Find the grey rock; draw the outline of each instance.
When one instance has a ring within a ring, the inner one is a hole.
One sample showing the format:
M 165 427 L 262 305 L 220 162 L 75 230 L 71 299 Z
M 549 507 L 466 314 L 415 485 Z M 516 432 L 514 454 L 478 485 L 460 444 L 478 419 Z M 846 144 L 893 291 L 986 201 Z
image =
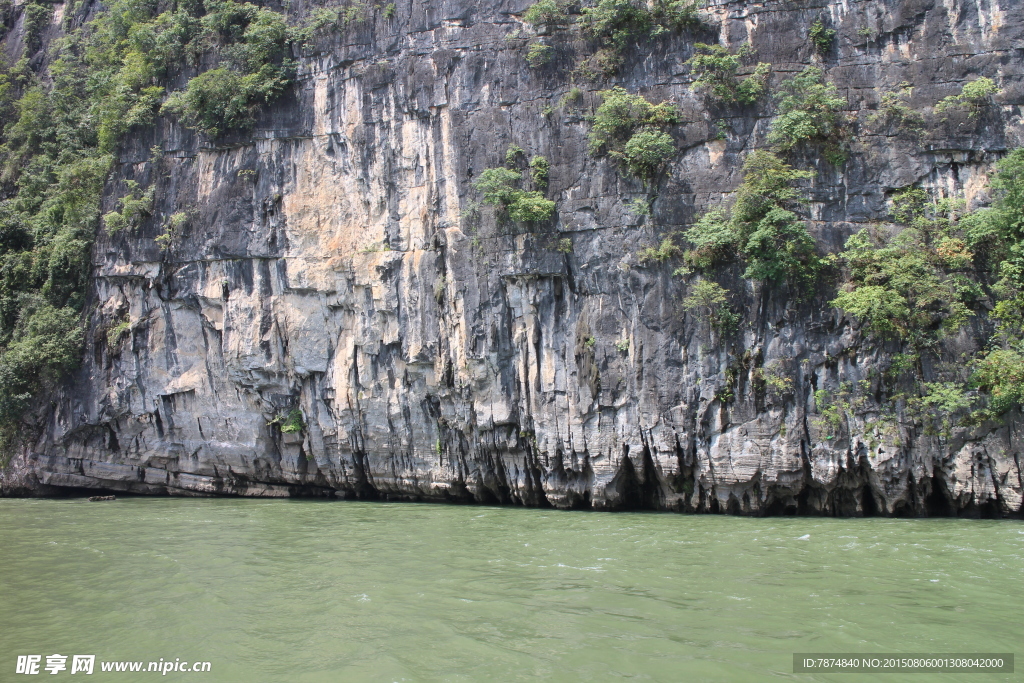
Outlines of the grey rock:
M 165 254 L 155 245 L 159 220 L 132 234 L 98 236 L 87 349 L 81 370 L 59 389 L 39 434 L 3 475 L 4 492 L 47 494 L 68 487 L 179 495 L 324 496 L 762 514 L 1020 514 L 1019 419 L 933 436 L 906 415 L 880 433 L 871 426 L 885 407 L 869 397 L 832 436 L 816 423 L 813 391 L 871 379 L 891 349 L 877 349 L 822 296 L 802 303 L 784 289 L 761 289 L 733 276 L 745 315 L 736 342 L 724 342 L 680 307 L 687 285 L 666 266 L 639 263 L 635 253 L 720 203 L 739 182 L 743 155 L 765 141 L 770 107 L 707 111 L 682 65 L 699 36 L 676 34 L 630 50 L 618 85 L 679 104 L 688 122 L 677 129 L 681 150 L 658 187 L 652 217 L 635 216 L 624 205 L 646 189 L 586 152 L 588 126 L 581 113 L 557 103 L 570 86 L 566 59 L 534 72 L 525 65 L 525 40 L 512 38 L 526 1 L 399 3 L 396 19 L 357 26 L 302 58 L 295 93 L 265 110 L 254 132 L 212 144 L 168 120 L 133 134 L 104 200 L 112 207 L 121 182 L 157 183 L 157 215 L 190 212 L 181 237 Z M 1024 15 L 1005 1 L 860 0 L 778 3 L 733 0 L 709 9 L 728 45 L 748 41 L 782 75 L 815 60 L 805 30 L 820 15 L 838 29 L 837 47 L 822 65 L 847 99 L 857 136 L 843 173 L 817 160 L 808 213 L 821 245 L 835 251 L 863 224 L 886 218 L 885 192 L 911 183 L 965 195 L 976 206 L 992 162 L 1022 141 Z M 552 161 L 548 196 L 558 202 L 558 220 L 536 229 L 503 224 L 480 200 L 470 182 L 514 144 Z M 979 121 L 951 120 L 916 138 L 866 125 L 884 90 L 910 81 L 914 106 L 924 110 L 978 75 L 995 78 L 1004 91 Z M 756 390 L 751 359 L 784 369 L 793 386 L 779 397 Z M 302 435 L 283 434 L 268 422 L 297 406 L 306 421 Z M 104 331 L 127 313 L 133 328 L 118 350 L 108 351 Z M 981 333 L 953 340 L 948 353 L 978 348 Z M 728 119 L 728 140 L 710 140 L 716 118 Z M 736 374 L 733 400 L 720 400 L 730 366 Z M 605 84 L 584 84 L 588 107 Z M 165 150 L 157 164 L 146 161 L 154 144 Z M 555 248 L 561 239 L 572 240 L 571 254 Z

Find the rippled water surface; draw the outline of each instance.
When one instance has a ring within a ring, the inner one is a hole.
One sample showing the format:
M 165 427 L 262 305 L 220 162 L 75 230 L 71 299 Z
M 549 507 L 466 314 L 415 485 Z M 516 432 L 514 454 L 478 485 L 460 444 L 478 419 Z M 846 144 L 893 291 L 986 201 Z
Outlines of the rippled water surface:
M 34 679 L 14 675 L 16 654 L 96 654 L 99 660 L 208 659 L 212 672 L 161 676 L 165 681 L 603 681 L 623 678 L 657 681 L 861 680 L 966 681 L 1022 680 L 1019 674 L 851 674 L 824 676 L 792 673 L 792 652 L 1015 652 L 1024 641 L 1024 523 L 1004 521 L 767 518 L 566 512 L 510 508 L 277 500 L 131 498 L 95 504 L 80 500 L 0 500 L 0 680 Z M 158 674 L 97 674 L 86 681 L 155 680 Z M 44 674 L 39 680 L 78 680 L 68 674 Z

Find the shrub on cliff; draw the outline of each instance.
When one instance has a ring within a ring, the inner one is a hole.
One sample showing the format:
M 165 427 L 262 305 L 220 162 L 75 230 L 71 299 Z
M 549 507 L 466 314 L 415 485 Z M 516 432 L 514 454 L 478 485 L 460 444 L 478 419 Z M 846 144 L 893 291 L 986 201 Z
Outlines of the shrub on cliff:
M 527 62 L 531 68 L 539 68 L 549 63 L 553 57 L 554 49 L 550 46 L 538 42 L 530 44 L 527 54 Z
M 870 333 L 883 338 L 896 338 L 910 342 L 916 348 L 921 349 L 938 337 L 953 334 L 965 325 L 971 314 L 969 303 L 980 294 L 962 274 L 972 263 L 973 255 L 968 251 L 950 203 L 930 203 L 926 194 L 916 187 L 894 195 L 891 213 L 897 222 L 905 226 L 896 236 L 887 239 L 862 230 L 850 237 L 841 258 L 849 273 L 845 290 L 840 293 L 831 304 L 854 315 Z
M 977 364 L 972 379 L 973 386 L 988 395 L 989 401 L 983 417 L 997 418 L 1012 409 L 1024 405 L 1024 355 L 1019 348 L 995 348 L 986 353 Z
M 275 98 L 290 81 L 276 68 L 268 66 L 256 73 L 245 75 L 224 67 L 207 71 L 190 80 L 185 90 L 170 96 L 161 111 L 179 116 L 186 124 L 199 130 L 213 138 L 228 130 L 247 128 L 254 124 L 256 112 L 261 105 Z
M 542 192 L 522 190 L 519 186 L 522 181 L 522 173 L 506 168 L 499 167 L 484 170 L 473 184 L 482 194 L 484 203 L 495 206 L 506 213 L 512 220 L 524 222 L 535 222 L 549 219 L 555 212 L 555 202 L 544 198 Z
M 777 98 L 778 114 L 772 122 L 768 142 L 781 152 L 788 152 L 802 145 L 809 144 L 821 145 L 826 159 L 832 163 L 842 163 L 845 159 L 845 153 L 842 147 L 843 134 L 840 116 L 840 111 L 846 103 L 833 84 L 824 80 L 823 72 L 816 67 L 807 67 L 799 74 L 783 81 L 779 86 L 780 92 Z
M 528 8 L 524 13 L 523 19 L 536 27 L 557 27 L 567 24 L 569 20 L 564 8 L 555 0 L 540 0 Z
M 119 210 L 110 212 L 102 217 L 109 235 L 115 233 L 123 229 L 136 227 L 142 218 L 151 215 L 155 197 L 155 187 L 151 186 L 147 191 L 141 191 L 137 181 L 127 180 L 128 193 L 118 201 Z
M 821 55 L 825 55 L 832 49 L 837 32 L 835 29 L 827 28 L 821 19 L 814 21 L 808 30 L 808 37 L 816 52 Z
M 937 103 L 935 107 L 935 113 L 943 113 L 951 109 L 958 108 L 966 111 L 969 118 L 976 118 L 983 108 L 991 103 L 991 97 L 1001 92 L 992 80 L 986 77 L 982 77 L 963 85 L 959 94 L 954 96 L 948 96 Z
M 758 63 L 752 73 L 741 79 L 738 75 L 742 65 L 742 60 L 751 53 L 744 47 L 735 55 L 723 46 L 696 43 L 694 54 L 686 63 L 697 77 L 692 84 L 693 88 L 706 93 L 715 100 L 724 103 L 752 104 L 762 97 L 766 90 L 771 71 L 771 65 L 767 63 Z
M 670 29 L 695 29 L 702 25 L 700 11 L 705 5 L 704 0 L 656 0 L 652 9 L 652 19 L 655 26 L 653 33 L 658 34 Z
M 675 142 L 663 129 L 680 121 L 679 111 L 675 105 L 667 101 L 655 105 L 639 95 L 632 95 L 622 88 L 616 87 L 599 93 L 602 100 L 594 116 L 589 137 L 589 151 L 595 155 L 605 154 L 623 161 L 630 172 L 639 177 L 647 179 L 653 177 L 658 169 L 675 154 Z
M 883 124 L 893 126 L 915 133 L 921 130 L 924 125 L 924 117 L 908 105 L 913 89 L 908 82 L 902 82 L 897 88 L 891 91 L 884 93 L 881 99 L 878 111 L 869 117 L 867 121 L 873 125 Z
M 662 166 L 675 155 L 676 150 L 674 141 L 671 136 L 663 131 L 649 128 L 645 128 L 632 135 L 626 143 L 621 153 L 621 157 L 632 174 L 640 178 L 649 179 L 655 176 Z
M 981 253 L 980 265 L 996 280 L 993 289 L 997 299 L 991 317 L 996 324 L 996 330 L 989 342 L 989 346 L 976 365 L 973 383 L 989 397 L 989 404 L 982 417 L 995 418 L 1012 408 L 1024 406 L 1024 148 L 1017 148 L 996 164 L 996 172 L 990 184 L 995 200 L 992 207 L 966 217 L 966 238 L 970 247 Z
M 79 313 L 71 308 L 55 308 L 39 297 L 29 297 L 24 300 L 20 320 L 0 360 L 0 443 L 6 445 L 14 435 L 23 413 L 31 404 L 41 386 L 55 380 L 78 365 L 83 337 Z
M 282 14 L 248 3 L 238 3 L 231 0 L 217 0 L 207 4 L 207 13 L 201 18 L 202 34 L 206 41 L 218 46 L 223 59 L 220 66 L 202 73 L 190 80 L 184 91 L 172 94 L 163 106 L 163 112 L 180 116 L 187 125 L 197 128 L 212 138 L 228 130 L 249 128 L 254 122 L 257 109 L 279 96 L 291 81 L 293 66 L 285 56 L 285 48 L 293 35 Z
M 721 209 L 709 211 L 683 234 L 692 247 L 684 256 L 688 264 L 700 270 L 706 270 L 738 256 L 743 258 L 747 266 L 743 275 L 747 279 L 777 282 L 787 281 L 803 289 L 812 283 L 820 267 L 813 239 L 793 209 L 799 205 L 800 191 L 795 184 L 810 176 L 808 172 L 796 170 L 771 152 L 759 150 L 750 154 L 744 164 L 744 180 L 736 192 L 736 198 L 729 212 Z
M 544 156 L 536 155 L 530 161 L 529 165 L 534 186 L 542 189 L 547 187 L 549 179 L 550 167 L 550 163 Z
M 582 8 L 581 27 L 584 33 L 602 43 L 621 50 L 637 39 L 650 33 L 652 22 L 651 16 L 647 9 L 636 4 L 631 0 L 599 0 L 595 6 Z
M 293 434 L 300 433 L 306 428 L 301 409 L 293 408 L 286 414 L 279 414 L 267 423 L 268 426 L 277 426 L 283 434 Z
M 683 309 L 692 315 L 700 322 L 708 322 L 712 329 L 722 334 L 728 334 L 734 331 L 740 319 L 740 315 L 733 311 L 728 305 L 729 291 L 713 281 L 705 279 L 699 279 L 689 290 L 688 294 L 682 302 Z
M 698 28 L 701 24 L 699 11 L 704 4 L 703 0 L 655 0 L 648 2 L 633 0 L 598 0 L 584 3 L 579 10 L 579 20 L 575 20 L 566 10 L 571 4 L 555 0 L 538 0 L 523 13 L 523 20 L 546 32 L 563 29 L 572 25 L 598 49 L 591 56 L 583 58 L 577 65 L 576 73 L 587 77 L 610 76 L 617 72 L 624 60 L 624 54 L 629 47 L 641 44 L 643 40 L 677 30 Z

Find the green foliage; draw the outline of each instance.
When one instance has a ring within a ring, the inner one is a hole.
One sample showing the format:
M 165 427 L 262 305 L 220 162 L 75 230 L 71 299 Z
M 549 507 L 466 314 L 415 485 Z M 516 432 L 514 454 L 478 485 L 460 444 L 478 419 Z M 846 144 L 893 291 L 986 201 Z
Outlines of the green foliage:
M 692 84 L 693 88 L 704 92 L 716 100 L 723 103 L 752 104 L 762 97 L 766 91 L 771 72 L 771 65 L 767 63 L 758 63 L 752 73 L 743 78 L 738 76 L 742 63 L 742 59 L 750 53 L 746 46 L 735 55 L 723 46 L 698 43 L 694 45 L 695 53 L 686 63 L 697 77 Z
M 620 51 L 612 47 L 605 46 L 598 49 L 591 59 L 584 64 L 584 68 L 580 70 L 581 75 L 592 80 L 600 76 L 611 77 L 617 73 L 624 61 L 624 57 Z
M 793 387 L 793 379 L 785 375 L 783 364 L 779 361 L 774 361 L 765 367 L 756 369 L 756 380 L 760 382 L 766 391 L 777 398 L 781 398 L 786 394 L 791 392 Z
M 550 162 L 544 157 L 536 154 L 530 161 L 531 178 L 535 186 L 542 189 L 547 187 L 549 178 Z
M 652 12 L 652 20 L 655 26 L 652 32 L 654 36 L 671 29 L 681 30 L 698 28 L 702 23 L 699 11 L 706 4 L 701 0 L 655 0 Z
M 658 247 L 648 247 L 643 249 L 637 254 L 638 260 L 642 263 L 652 261 L 663 263 L 673 258 L 682 254 L 682 250 L 676 245 L 671 237 L 665 237 Z
M 883 338 L 899 338 L 921 348 L 938 338 L 955 333 L 966 324 L 971 314 L 969 305 L 981 292 L 963 273 L 972 266 L 973 256 L 961 234 L 952 202 L 930 202 L 926 193 L 918 188 L 910 188 L 892 196 L 891 212 L 896 221 L 906 226 L 892 239 L 880 239 L 863 230 L 851 236 L 841 257 L 849 269 L 848 287 L 831 303 L 856 317 L 871 334 Z
M 520 159 L 526 156 L 523 149 L 517 145 L 514 144 L 509 146 L 505 153 L 505 164 L 510 168 L 514 168 L 518 166 Z
M 676 150 L 674 141 L 671 136 L 663 131 L 645 127 L 632 136 L 626 143 L 621 155 L 629 171 L 634 175 L 640 178 L 649 179 L 654 177 L 663 165 L 675 155 Z
M 115 325 L 108 329 L 106 337 L 108 351 L 113 352 L 119 347 L 123 337 L 127 333 L 131 330 L 132 326 L 131 320 L 127 317 Z
M 1024 356 L 1019 348 L 994 348 L 986 353 L 976 365 L 972 380 L 973 385 L 988 396 L 989 401 L 984 417 L 998 417 L 1015 407 L 1024 406 Z
M 748 264 L 743 276 L 749 279 L 778 282 L 785 281 L 800 287 L 810 286 L 820 268 L 820 260 L 815 253 L 815 242 L 792 209 L 797 205 L 800 192 L 794 185 L 812 174 L 794 169 L 777 156 L 765 150 L 759 150 L 750 154 L 744 164 L 744 181 L 736 192 L 736 199 L 729 213 L 720 209 L 707 212 L 683 234 L 694 247 L 685 254 L 686 262 L 700 270 L 706 270 L 740 255 Z
M 600 92 L 602 101 L 595 114 L 589 137 L 590 153 L 597 155 L 603 152 L 614 158 L 621 159 L 631 173 L 645 179 L 653 177 L 661 166 L 675 154 L 675 142 L 662 128 L 680 122 L 679 112 L 675 105 L 667 101 L 655 105 L 639 95 L 632 95 L 620 87 Z
M 138 226 L 142 219 L 152 214 L 155 192 L 155 186 L 151 186 L 147 191 L 141 192 L 137 181 L 127 180 L 128 193 L 118 201 L 120 211 L 113 211 L 105 214 L 103 218 L 108 234 L 113 234 L 123 229 L 128 228 L 134 229 Z
M 199 130 L 213 138 L 230 129 L 243 129 L 251 127 L 255 121 L 255 115 L 260 106 L 276 98 L 291 81 L 278 67 L 264 65 L 257 73 L 243 74 L 225 67 L 209 70 L 190 80 L 185 91 L 173 94 L 163 106 L 163 112 L 180 116 L 186 124 Z
M 48 25 L 54 13 L 54 6 L 48 3 L 31 0 L 24 4 L 24 22 L 23 26 L 25 38 L 26 52 L 30 54 L 36 52 L 41 46 L 43 32 Z
M 728 297 L 728 291 L 713 281 L 699 279 L 691 289 L 688 295 L 683 301 L 683 309 L 693 313 L 700 319 L 705 320 L 714 315 L 716 311 L 727 303 Z
M 186 212 L 180 211 L 169 216 L 164 228 L 164 232 L 156 237 L 155 241 L 162 251 L 165 251 L 180 235 L 189 218 Z
M 740 238 L 726 211 L 719 209 L 713 209 L 703 214 L 698 221 L 684 232 L 685 238 L 693 247 L 685 253 L 686 261 L 696 269 L 704 271 L 731 260 L 738 255 Z
M 636 197 L 626 202 L 626 206 L 629 211 L 637 215 L 650 216 L 652 211 L 651 205 L 653 201 L 648 197 Z
M 589 138 L 589 150 L 595 154 L 603 147 L 617 150 L 638 128 L 657 127 L 678 123 L 680 119 L 679 111 L 675 105 L 667 101 L 655 105 L 639 95 L 632 95 L 620 86 L 598 93 L 602 100 L 595 114 Z
M 631 0 L 598 0 L 596 5 L 582 8 L 581 28 L 585 34 L 597 40 L 603 45 L 615 48 L 620 51 L 636 40 L 649 34 L 652 28 L 652 18 L 647 9 L 636 4 Z
M 712 329 L 721 334 L 727 335 L 735 332 L 741 316 L 728 306 L 729 291 L 711 280 L 699 279 L 690 289 L 682 304 L 683 309 L 690 313 L 699 321 L 703 323 L 709 323 Z
M 1011 409 L 1024 406 L 1024 148 L 1018 148 L 998 162 L 990 186 L 995 201 L 990 208 L 964 216 L 960 222 L 968 248 L 980 252 L 980 260 L 986 273 L 997 280 L 993 288 L 996 299 L 994 307 L 989 315 L 996 328 L 988 347 L 975 364 L 971 382 L 987 399 L 987 405 L 978 411 L 976 417 L 983 419 L 996 419 Z
M 561 97 L 558 104 L 559 108 L 564 109 L 571 105 L 579 105 L 583 100 L 583 91 L 578 87 L 574 86 Z
M 268 426 L 278 426 L 281 432 L 287 434 L 300 433 L 305 429 L 305 425 L 301 409 L 296 408 L 291 410 L 286 414 L 280 414 L 268 422 Z
M 357 2 L 342 10 L 333 18 L 329 10 L 314 12 L 310 24 L 293 32 L 281 14 L 249 3 L 240 3 L 233 0 L 213 0 L 205 4 L 206 14 L 189 24 L 183 17 L 179 20 L 196 34 L 192 39 L 216 47 L 223 59 L 218 67 L 206 71 L 191 79 L 183 91 L 172 94 L 163 105 L 162 112 L 180 116 L 185 123 L 211 137 L 215 137 L 231 129 L 245 129 L 253 126 L 258 108 L 278 97 L 291 82 L 293 67 L 286 55 L 291 40 L 306 41 L 317 31 L 337 22 L 346 22 L 365 12 L 365 6 Z
M 872 125 L 880 124 L 894 126 L 914 132 L 920 131 L 924 125 L 924 117 L 918 112 L 906 104 L 910 99 L 913 89 L 908 82 L 903 82 L 895 90 L 887 92 L 882 96 L 878 112 L 870 116 L 868 120 Z
M 514 197 L 517 191 L 517 186 L 521 179 L 521 173 L 505 168 L 491 168 L 482 172 L 474 184 L 477 190 L 483 194 L 483 201 L 487 204 L 497 206 L 506 206 L 514 201 Z
M 609 77 L 617 71 L 623 60 L 623 54 L 628 47 L 639 44 L 645 39 L 657 37 L 670 31 L 695 28 L 701 24 L 699 10 L 703 5 L 702 0 L 656 0 L 649 2 L 634 0 L 597 0 L 595 4 L 582 7 L 578 25 L 582 34 L 596 43 L 598 48 L 594 56 L 584 62 L 578 70 L 581 75 L 595 77 L 599 73 Z M 526 19 L 535 25 L 558 26 L 567 23 L 567 17 L 561 7 L 547 0 L 536 4 L 527 11 Z
M 386 4 L 382 15 L 385 20 L 390 20 L 395 17 L 396 9 L 396 4 L 393 2 Z
M 783 81 L 780 85 L 780 92 L 777 97 L 778 114 L 773 121 L 768 137 L 768 142 L 781 152 L 788 152 L 804 144 L 822 144 L 829 160 L 836 164 L 846 159 L 841 147 L 842 131 L 839 111 L 846 103 L 834 85 L 824 80 L 822 71 L 816 67 L 807 67 L 799 74 Z
M 311 46 L 320 36 L 341 30 L 351 25 L 367 21 L 371 15 L 371 6 L 362 0 L 354 0 L 345 5 L 316 8 L 311 11 L 303 24 L 290 29 L 283 25 L 283 16 L 280 25 L 284 30 L 284 34 L 278 29 L 273 32 L 274 42 L 267 45 L 273 49 L 279 44 L 276 39 L 280 36 L 307 47 Z M 387 21 L 395 16 L 395 3 L 391 3 L 383 8 L 383 16 Z M 260 12 L 266 12 L 267 21 L 278 24 L 278 20 L 271 16 L 277 13 L 261 9 Z M 275 56 L 269 55 L 260 62 L 272 62 Z M 243 13 L 242 20 L 246 18 Z
M 815 244 L 802 221 L 791 211 L 775 206 L 755 223 L 746 240 L 743 251 L 748 264 L 743 276 L 748 279 L 779 282 L 788 279 L 792 282 L 797 283 L 811 280 L 817 274 L 818 260 L 815 254 Z
M 531 68 L 539 68 L 549 63 L 554 55 L 554 48 L 539 42 L 536 42 L 529 45 L 526 59 Z
M 524 222 L 536 222 L 549 219 L 555 213 L 555 202 L 547 199 L 538 191 L 520 191 L 514 196 L 512 201 L 506 207 L 510 218 L 515 221 Z
M 744 177 L 743 182 L 736 192 L 736 201 L 733 208 L 733 221 L 752 224 L 764 217 L 771 211 L 779 207 L 793 206 L 801 196 L 801 190 L 795 185 L 801 181 L 812 177 L 812 173 L 795 169 L 775 154 L 766 150 L 756 150 L 747 157 L 743 165 Z
M 473 185 L 482 193 L 484 203 L 493 205 L 506 212 L 511 220 L 523 222 L 535 222 L 549 219 L 555 212 L 555 202 L 544 198 L 539 191 L 524 191 L 518 187 L 522 180 L 522 173 L 501 167 L 484 170 Z
M 0 435 L 7 442 L 24 412 L 32 403 L 41 386 L 47 385 L 78 365 L 83 336 L 79 312 L 70 308 L 57 308 L 45 302 L 41 297 L 29 295 L 24 298 L 20 317 L 0 361 Z
M 523 15 L 524 20 L 536 27 L 556 27 L 564 25 L 568 23 L 568 18 L 562 6 L 555 0 L 540 0 L 528 8 Z
M 836 391 L 830 391 L 823 389 L 814 392 L 815 405 L 819 417 L 812 419 L 812 424 L 826 434 L 826 439 L 830 440 L 836 436 L 840 435 L 848 424 L 849 420 L 855 413 L 863 408 L 867 398 L 854 388 L 850 382 L 842 382 Z
M 992 79 L 985 77 L 981 77 L 963 85 L 960 94 L 953 96 L 948 96 L 936 104 L 935 109 L 936 113 L 943 113 L 953 108 L 965 110 L 970 118 L 976 118 L 984 107 L 988 106 L 991 102 L 991 97 L 1001 92 Z
M 951 434 L 953 423 L 953 416 L 967 413 L 978 400 L 978 396 L 972 394 L 968 388 L 961 383 L 948 381 L 941 382 L 929 382 L 922 385 L 923 392 L 921 396 L 908 399 L 908 407 L 916 416 L 929 422 L 937 422 L 940 429 L 939 433 L 947 439 Z
M 809 38 L 816 51 L 821 55 L 825 55 L 832 49 L 836 35 L 835 29 L 826 28 L 822 20 L 818 19 L 811 26 L 809 30 Z

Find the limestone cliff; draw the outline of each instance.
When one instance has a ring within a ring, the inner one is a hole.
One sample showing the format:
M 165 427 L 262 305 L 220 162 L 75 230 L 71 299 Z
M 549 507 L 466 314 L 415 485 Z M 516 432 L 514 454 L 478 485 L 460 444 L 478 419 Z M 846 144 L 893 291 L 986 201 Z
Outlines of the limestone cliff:
M 572 80 L 568 57 L 534 69 L 526 62 L 525 0 L 401 2 L 388 19 L 380 15 L 321 40 L 298 57 L 298 78 L 291 92 L 261 112 L 254 130 L 211 141 L 168 118 L 133 132 L 121 151 L 104 202 L 112 209 L 129 179 L 157 189 L 154 215 L 186 215 L 174 243 L 162 250 L 159 220 L 96 241 L 86 351 L 81 367 L 58 390 L 34 441 L 15 458 L 4 482 L 9 492 L 53 493 L 67 487 L 177 495 L 324 496 L 766 514 L 1018 514 L 1022 503 L 1019 418 L 939 433 L 904 415 L 885 430 L 876 425 L 889 399 L 869 389 L 834 430 L 824 429 L 814 391 L 873 382 L 893 348 L 868 344 L 854 320 L 828 305 L 836 289 L 802 299 L 785 289 L 733 278 L 743 319 L 727 339 L 682 308 L 688 279 L 636 254 L 723 201 L 739 183 L 744 155 L 765 142 L 771 105 L 713 109 L 690 86 L 693 42 L 750 43 L 778 80 L 816 62 L 845 97 L 853 139 L 848 160 L 839 168 L 808 157 L 804 167 L 815 169 L 806 216 L 821 249 L 836 251 L 857 228 L 887 218 L 886 194 L 914 183 L 981 203 L 992 162 L 1022 142 L 1024 13 L 1009 0 L 712 0 L 703 35 L 675 32 L 627 49 L 619 74 L 606 81 Z M 610 84 L 678 105 L 685 121 L 672 132 L 681 148 L 658 183 L 649 216 L 626 205 L 649 191 L 610 160 L 587 154 L 588 114 Z M 480 203 L 472 179 L 501 162 L 510 144 L 551 161 L 548 197 L 557 202 L 557 219 L 535 230 L 508 223 Z M 995 79 L 1003 90 L 983 117 L 935 124 L 916 138 L 866 125 L 883 92 L 908 82 L 913 106 L 923 112 L 979 75 Z M 808 25 L 823 16 L 837 31 L 834 49 L 821 57 L 807 40 Z M 946 362 L 984 342 L 969 329 L 947 345 Z M 789 378 L 770 392 L 756 379 L 766 366 Z M 282 433 L 279 417 L 301 409 L 302 429 Z M 107 344 L 107 330 L 126 319 L 131 329 L 117 345 Z M 573 85 L 584 91 L 579 102 L 560 101 Z

